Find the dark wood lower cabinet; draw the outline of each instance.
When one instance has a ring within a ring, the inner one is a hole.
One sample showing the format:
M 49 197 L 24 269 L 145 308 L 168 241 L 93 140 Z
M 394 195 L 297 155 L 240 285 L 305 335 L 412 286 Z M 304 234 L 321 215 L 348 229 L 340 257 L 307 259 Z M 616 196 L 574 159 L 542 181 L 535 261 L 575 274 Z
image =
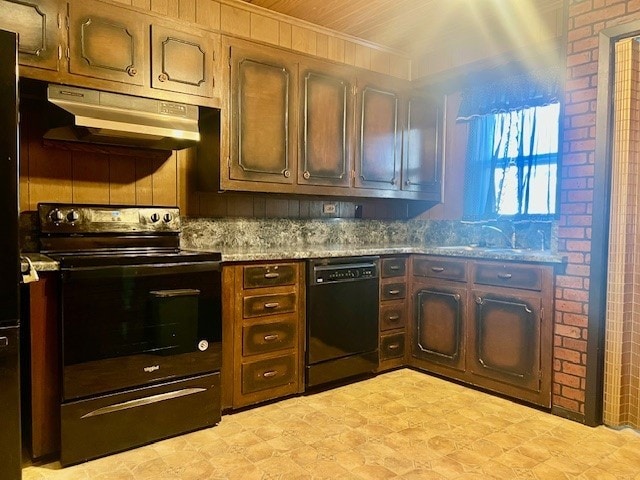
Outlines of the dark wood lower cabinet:
M 411 353 L 410 364 L 415 367 L 449 377 L 545 407 L 551 407 L 553 279 L 553 266 L 520 263 L 441 259 L 437 257 L 415 256 L 412 267 L 412 299 L 414 314 L 411 330 Z

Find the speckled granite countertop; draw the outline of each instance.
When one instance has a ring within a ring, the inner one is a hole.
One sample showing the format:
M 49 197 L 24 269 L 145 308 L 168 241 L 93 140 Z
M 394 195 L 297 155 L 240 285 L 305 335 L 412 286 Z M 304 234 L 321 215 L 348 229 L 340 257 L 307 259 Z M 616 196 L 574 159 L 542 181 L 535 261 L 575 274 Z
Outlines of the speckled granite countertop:
M 386 246 L 366 245 L 319 245 L 317 246 L 291 247 L 291 251 L 281 247 L 233 247 L 220 249 L 223 262 L 228 263 L 238 262 L 320 258 L 378 255 L 411 254 L 424 254 L 483 259 L 558 264 L 563 263 L 566 258 L 548 251 L 535 250 L 490 248 L 457 246 L 390 245 Z M 55 271 L 59 269 L 58 262 L 40 253 L 23 253 L 23 258 L 28 256 L 37 272 Z M 23 259 L 22 264 L 22 272 L 27 271 L 28 263 Z

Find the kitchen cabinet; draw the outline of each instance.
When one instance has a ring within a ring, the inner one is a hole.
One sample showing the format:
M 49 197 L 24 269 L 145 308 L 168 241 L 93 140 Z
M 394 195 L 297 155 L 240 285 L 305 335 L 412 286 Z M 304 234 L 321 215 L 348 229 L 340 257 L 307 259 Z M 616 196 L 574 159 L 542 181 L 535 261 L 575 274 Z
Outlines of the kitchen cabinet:
M 405 336 L 407 313 L 407 256 L 386 256 L 381 258 L 379 326 L 379 361 L 378 372 L 402 366 L 406 363 Z
M 56 0 L 0 0 L 0 29 L 14 31 L 19 34 L 19 64 L 57 72 L 60 68 L 61 48 L 63 41 L 62 18 L 64 18 L 66 3 Z
M 401 93 L 398 89 L 397 82 L 392 79 L 372 74 L 365 74 L 358 79 L 357 109 L 357 133 L 355 175 L 355 187 L 379 190 L 400 190 L 400 175 L 402 148 L 402 109 Z
M 304 267 L 302 262 L 271 262 L 254 264 L 236 264 L 223 267 L 223 353 L 222 382 L 223 408 L 237 408 L 301 392 L 304 388 L 303 374 L 304 346 Z
M 551 402 L 551 369 L 553 290 L 553 267 L 539 264 L 457 259 L 434 256 L 415 256 L 412 265 L 412 300 L 415 312 L 411 328 L 411 365 L 549 408 Z
M 463 260 L 432 257 L 419 257 L 414 259 L 413 268 L 414 274 L 412 288 L 412 297 L 414 301 L 414 320 L 412 324 L 412 357 L 420 360 L 420 364 L 435 372 L 446 375 L 451 369 L 464 372 L 465 366 L 467 275 L 467 262 Z
M 445 142 L 444 131 L 444 117 L 446 97 L 434 94 L 430 96 L 415 93 L 407 99 L 406 118 L 402 164 L 402 189 L 406 191 L 419 192 L 423 198 L 441 202 L 443 191 L 444 159 L 444 146 Z
M 296 150 L 296 120 L 297 102 L 296 98 L 297 70 L 297 62 L 294 56 L 270 48 L 254 46 L 245 42 L 236 41 L 225 44 L 225 49 L 230 48 L 231 59 L 230 86 L 230 133 L 231 141 L 228 171 L 222 172 L 222 178 L 226 177 L 232 183 L 224 186 L 234 188 L 233 182 L 240 181 L 245 188 L 259 190 L 261 184 L 293 185 L 296 179 L 295 172 Z
M 174 23 L 165 23 L 148 15 L 95 1 L 69 3 L 69 73 L 99 79 L 205 97 L 214 97 L 216 84 L 215 79 L 219 72 L 215 60 L 220 40 L 219 35 L 192 28 L 183 27 Z
M 223 38 L 223 50 L 229 51 L 229 104 L 222 121 L 223 141 L 219 176 L 221 189 L 296 194 L 397 198 L 440 201 L 441 197 L 443 164 L 441 143 L 443 138 L 443 99 L 436 97 L 409 95 L 408 83 L 398 79 L 295 54 L 271 47 L 231 38 Z
M 350 69 L 338 67 L 322 62 L 306 59 L 300 63 L 300 115 L 298 184 L 303 185 L 323 185 L 335 187 L 349 187 L 351 183 L 354 97 L 352 91 L 355 80 L 355 73 Z

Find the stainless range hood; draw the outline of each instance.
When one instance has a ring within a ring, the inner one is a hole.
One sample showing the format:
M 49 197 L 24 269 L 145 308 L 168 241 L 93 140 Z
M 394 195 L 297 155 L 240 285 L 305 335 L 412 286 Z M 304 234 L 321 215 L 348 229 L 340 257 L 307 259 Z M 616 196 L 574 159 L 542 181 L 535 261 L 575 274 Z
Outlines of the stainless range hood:
M 174 150 L 188 147 L 201 140 L 198 128 L 198 107 L 190 105 L 73 87 L 49 84 L 47 91 L 47 100 L 69 113 L 61 116 L 63 124 L 55 126 L 47 131 L 43 138 L 51 140 L 79 142 L 169 150 Z

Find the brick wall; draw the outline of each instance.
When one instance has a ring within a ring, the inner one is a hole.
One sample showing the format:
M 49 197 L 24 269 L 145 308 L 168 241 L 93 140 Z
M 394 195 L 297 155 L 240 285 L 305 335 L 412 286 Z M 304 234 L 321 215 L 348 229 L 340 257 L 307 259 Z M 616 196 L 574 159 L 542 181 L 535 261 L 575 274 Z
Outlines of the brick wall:
M 577 413 L 584 414 L 586 362 L 587 320 L 589 296 L 590 254 L 594 177 L 596 109 L 598 58 L 598 35 L 601 30 L 640 19 L 640 0 L 569 0 L 567 35 L 567 76 L 565 94 L 564 138 L 559 229 L 559 250 L 568 257 L 567 271 L 557 277 L 556 288 L 556 324 L 554 342 L 554 370 L 553 405 Z

